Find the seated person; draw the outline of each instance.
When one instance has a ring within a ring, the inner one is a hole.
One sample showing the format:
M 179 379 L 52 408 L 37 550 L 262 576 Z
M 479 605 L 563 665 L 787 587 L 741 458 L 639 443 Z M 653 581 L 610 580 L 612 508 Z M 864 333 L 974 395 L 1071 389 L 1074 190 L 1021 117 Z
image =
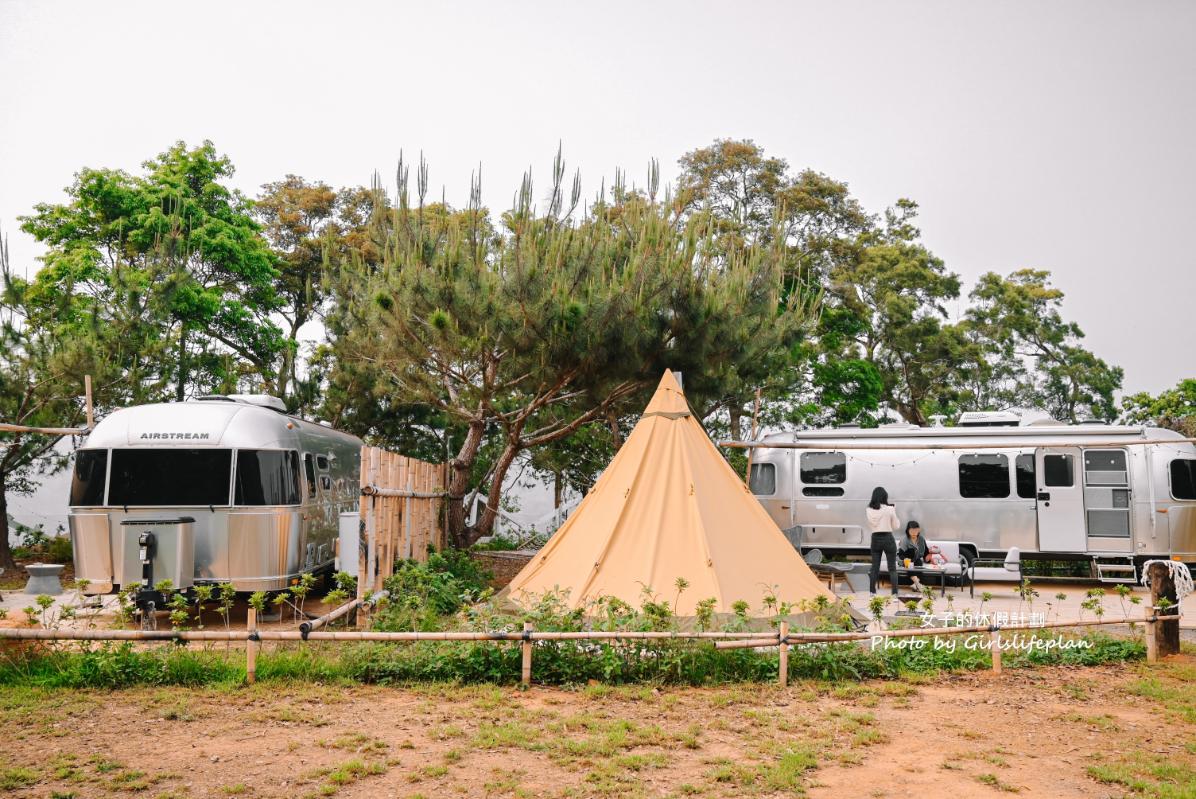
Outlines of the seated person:
M 928 562 L 929 549 L 926 539 L 921 533 L 920 523 L 911 519 L 906 526 L 904 534 L 898 541 L 898 560 L 903 564 L 908 559 L 911 567 L 921 567 Z

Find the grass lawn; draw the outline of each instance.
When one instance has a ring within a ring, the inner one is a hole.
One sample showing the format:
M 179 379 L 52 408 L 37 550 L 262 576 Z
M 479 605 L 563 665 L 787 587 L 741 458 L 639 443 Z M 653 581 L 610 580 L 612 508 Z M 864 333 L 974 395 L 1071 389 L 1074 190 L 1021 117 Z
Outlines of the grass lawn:
M 15 797 L 317 797 L 496 797 L 981 796 L 990 795 L 1196 797 L 1196 664 L 1185 654 L 1172 663 L 1022 669 L 998 677 L 982 672 L 856 682 L 798 681 L 787 689 L 754 683 L 705 688 L 592 685 L 573 689 L 435 685 L 404 687 L 278 681 L 247 687 L 152 687 L 117 690 L 0 688 L 0 793 Z

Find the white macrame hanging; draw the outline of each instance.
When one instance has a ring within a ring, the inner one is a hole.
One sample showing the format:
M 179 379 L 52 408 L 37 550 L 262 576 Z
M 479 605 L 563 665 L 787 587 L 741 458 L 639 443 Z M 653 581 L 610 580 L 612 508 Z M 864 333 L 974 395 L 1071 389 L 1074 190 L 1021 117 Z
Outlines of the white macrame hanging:
M 1161 563 L 1168 566 L 1170 579 L 1174 582 L 1178 604 L 1182 604 L 1185 597 L 1196 591 L 1196 587 L 1190 568 L 1184 563 L 1171 560 L 1149 560 L 1142 565 L 1142 584 L 1149 588 L 1149 568 L 1152 564 Z

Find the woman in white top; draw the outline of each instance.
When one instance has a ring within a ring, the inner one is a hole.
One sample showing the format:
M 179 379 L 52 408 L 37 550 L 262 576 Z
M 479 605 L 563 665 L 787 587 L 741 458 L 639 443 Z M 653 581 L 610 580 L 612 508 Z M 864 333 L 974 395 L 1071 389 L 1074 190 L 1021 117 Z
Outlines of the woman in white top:
M 883 487 L 875 487 L 866 513 L 871 532 L 871 547 L 870 593 L 876 595 L 882 551 L 887 559 L 890 585 L 893 596 L 898 595 L 897 549 L 896 542 L 893 532 L 901 526 L 893 505 L 889 504 L 887 493 Z

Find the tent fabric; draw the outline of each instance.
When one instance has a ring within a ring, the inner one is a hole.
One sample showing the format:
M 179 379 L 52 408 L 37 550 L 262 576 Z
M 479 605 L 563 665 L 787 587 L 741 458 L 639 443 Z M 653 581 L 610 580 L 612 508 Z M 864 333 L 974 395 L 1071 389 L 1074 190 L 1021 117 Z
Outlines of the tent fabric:
M 639 608 L 646 597 L 676 605 L 676 616 L 694 616 L 699 601 L 714 597 L 716 613 L 730 613 L 735 602 L 745 600 L 754 611 L 764 611 L 766 595 L 793 604 L 822 595 L 832 602 L 836 600 L 800 557 L 744 483 L 724 459 L 695 418 L 674 375 L 666 370 L 640 421 L 576 511 L 506 588 L 506 596 L 515 602 L 554 590 L 567 591 L 567 602 L 572 608 L 585 607 L 600 597 L 615 597 Z M 689 582 L 678 596 L 677 579 Z

